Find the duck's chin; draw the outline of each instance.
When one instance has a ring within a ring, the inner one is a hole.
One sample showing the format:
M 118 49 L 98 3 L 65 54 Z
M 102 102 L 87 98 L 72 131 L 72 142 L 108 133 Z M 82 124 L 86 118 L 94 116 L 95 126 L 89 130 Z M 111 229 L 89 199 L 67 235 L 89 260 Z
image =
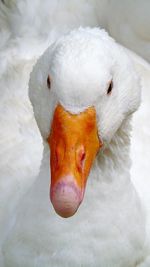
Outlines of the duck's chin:
M 74 215 L 78 209 L 83 199 L 84 194 L 84 190 L 80 189 L 77 184 L 73 181 L 69 181 L 69 182 L 64 179 L 62 179 L 62 180 L 56 183 L 54 187 L 51 187 L 50 194 L 50 198 L 56 213 L 62 217 L 66 218 L 70 217 Z M 74 179 L 69 179 L 72 180 Z

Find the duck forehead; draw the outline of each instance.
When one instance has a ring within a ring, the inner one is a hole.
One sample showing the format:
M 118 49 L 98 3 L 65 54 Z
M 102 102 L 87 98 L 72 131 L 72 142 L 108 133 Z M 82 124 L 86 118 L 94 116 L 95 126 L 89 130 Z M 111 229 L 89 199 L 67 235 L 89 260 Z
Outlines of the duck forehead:
M 79 46 L 79 43 L 75 49 L 70 50 L 70 46 L 68 46 L 68 49 L 63 49 L 56 53 L 53 59 L 51 67 L 52 83 L 53 89 L 59 101 L 65 106 L 77 107 L 81 108 L 85 107 L 92 106 L 99 97 L 104 94 L 108 84 L 112 77 L 112 69 L 113 61 L 107 49 L 101 49 L 96 45 L 95 49 L 91 49 L 88 42 L 87 47 Z
M 96 36 L 90 35 L 85 34 L 84 36 L 76 34 L 72 36 L 71 34 L 65 38 L 58 43 L 55 48 L 55 50 L 53 54 L 52 62 L 53 68 L 59 68 L 59 70 L 64 69 L 72 68 L 74 71 L 80 69 L 89 70 L 93 67 L 95 71 L 99 64 L 100 64 L 105 67 L 109 68 L 112 63 L 113 59 L 112 54 L 112 50 L 113 46 L 112 46 L 111 42 L 104 40 L 101 38 Z

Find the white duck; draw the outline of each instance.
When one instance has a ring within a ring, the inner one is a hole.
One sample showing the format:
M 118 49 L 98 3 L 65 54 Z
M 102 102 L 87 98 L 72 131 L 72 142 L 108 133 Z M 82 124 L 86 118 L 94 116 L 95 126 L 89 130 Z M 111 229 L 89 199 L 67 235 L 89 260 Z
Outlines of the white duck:
M 140 101 L 140 83 L 130 59 L 123 49 L 108 36 L 105 31 L 97 29 L 81 28 L 63 37 L 47 49 L 43 56 L 39 59 L 32 72 L 29 87 L 29 92 L 36 119 L 42 135 L 45 141 L 45 148 L 43 161 L 40 174 L 32 189 L 25 198 L 19 211 L 17 224 L 8 238 L 3 248 L 5 266 L 20 266 L 24 267 L 45 266 L 58 266 L 131 267 L 136 266 L 142 261 L 145 254 L 145 219 L 139 198 L 130 179 L 130 159 L 129 155 L 130 143 L 131 121 L 132 113 L 138 108 Z M 84 201 L 76 214 L 68 219 L 63 219 L 56 215 L 52 207 L 48 203 L 48 197 L 49 169 L 45 166 L 49 166 L 49 146 L 51 150 L 51 201 L 57 213 L 64 217 L 69 217 L 75 213 L 83 199 L 87 178 L 89 173 L 87 189 Z

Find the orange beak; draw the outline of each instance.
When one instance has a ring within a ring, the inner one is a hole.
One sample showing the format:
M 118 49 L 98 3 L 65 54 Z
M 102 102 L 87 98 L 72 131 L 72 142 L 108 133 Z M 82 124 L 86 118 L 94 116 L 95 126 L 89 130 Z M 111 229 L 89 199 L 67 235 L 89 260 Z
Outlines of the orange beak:
M 51 179 L 50 198 L 55 210 L 60 216 L 65 217 L 69 217 L 73 215 L 77 210 L 79 206 L 83 199 L 87 178 L 89 174 L 92 164 L 96 155 L 102 144 L 98 136 L 96 121 L 96 113 L 94 107 L 89 108 L 83 112 L 77 115 L 72 114 L 68 112 L 59 104 L 54 111 L 54 115 L 52 123 L 50 137 L 49 135 L 48 142 L 50 147 L 51 155 L 50 161 L 51 171 Z

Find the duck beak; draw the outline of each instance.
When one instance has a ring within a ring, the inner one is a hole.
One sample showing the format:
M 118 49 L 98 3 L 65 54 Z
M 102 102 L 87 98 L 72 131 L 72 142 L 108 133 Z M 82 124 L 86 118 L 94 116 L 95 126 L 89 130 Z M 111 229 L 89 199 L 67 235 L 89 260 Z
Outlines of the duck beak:
M 67 111 L 59 104 L 55 109 L 52 123 L 50 137 L 49 135 L 48 142 L 50 147 L 51 155 L 50 159 L 51 175 L 50 198 L 54 208 L 57 213 L 61 216 L 66 218 L 74 215 L 83 199 L 87 178 L 89 174 L 92 164 L 96 155 L 102 144 L 98 136 L 97 126 L 96 121 L 96 112 L 94 107 L 90 107 L 83 112 L 77 115 L 71 113 Z

